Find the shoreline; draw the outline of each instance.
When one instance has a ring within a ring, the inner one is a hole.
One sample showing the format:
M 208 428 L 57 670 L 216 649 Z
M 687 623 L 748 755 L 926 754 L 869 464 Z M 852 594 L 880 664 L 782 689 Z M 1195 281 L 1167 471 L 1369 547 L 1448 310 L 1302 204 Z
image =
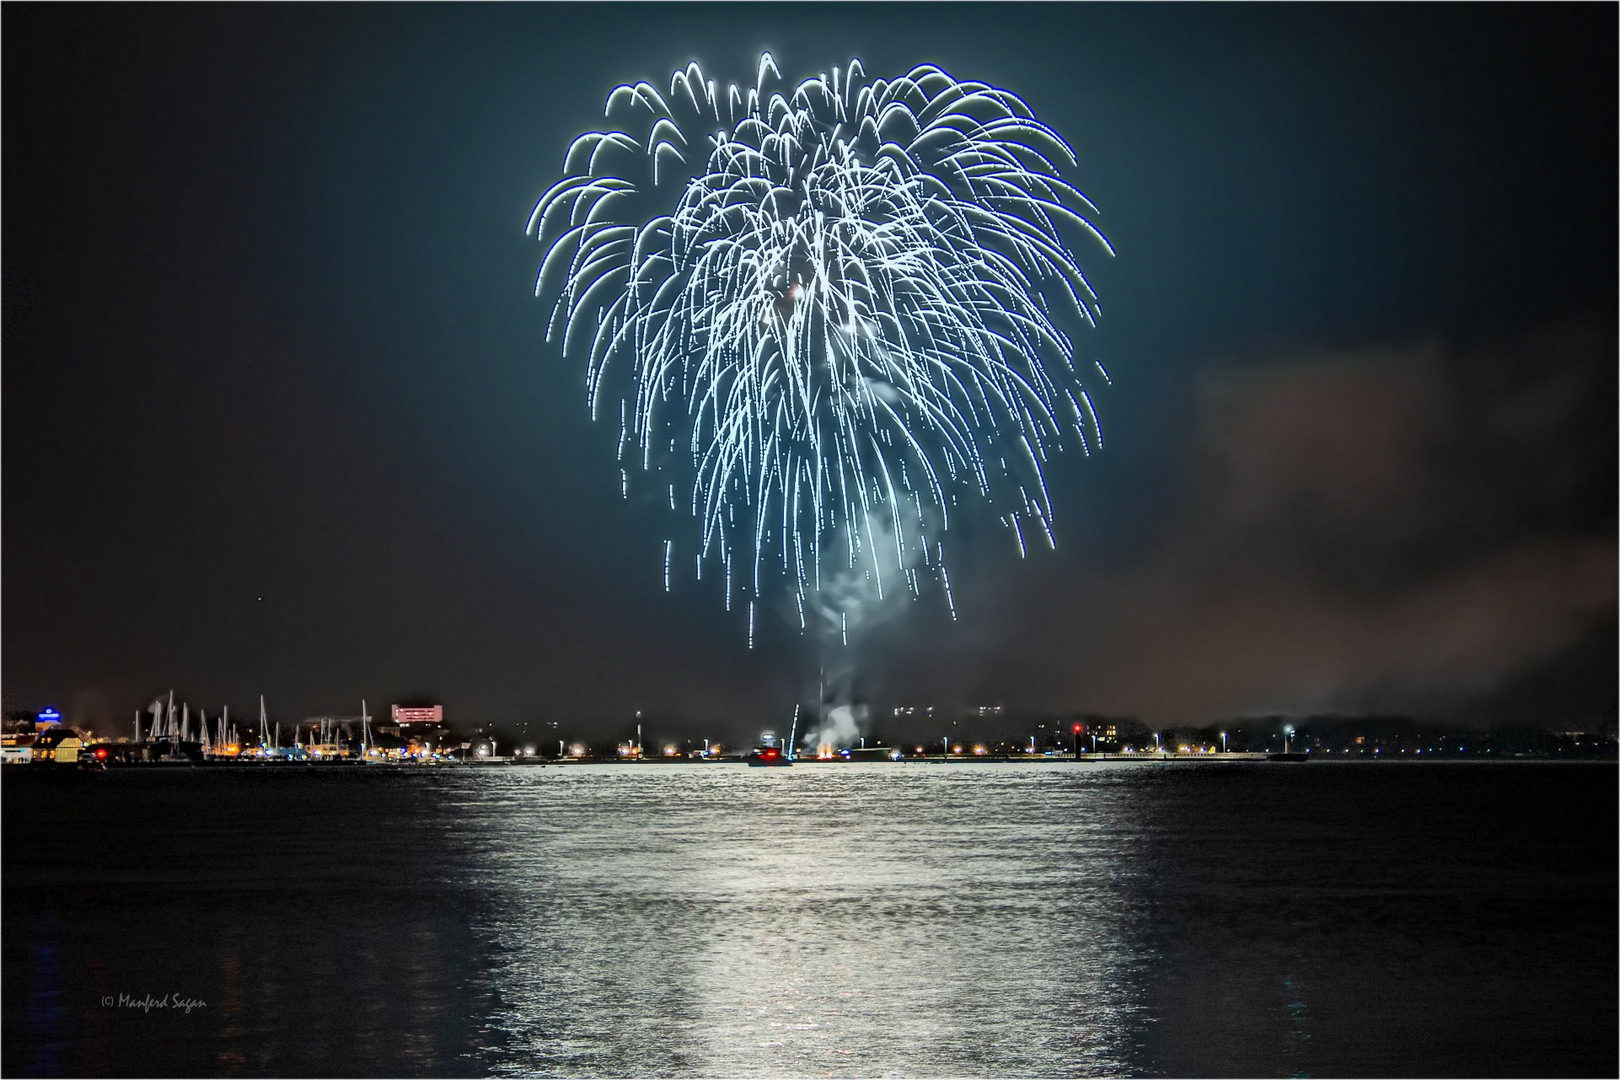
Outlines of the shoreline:
M 681 758 L 633 760 L 582 757 L 559 759 L 498 758 L 469 761 L 404 762 L 320 761 L 162 761 L 62 764 L 43 762 L 14 765 L 0 769 L 0 776 L 42 775 L 53 776 L 138 772 L 222 771 L 255 773 L 328 772 L 379 774 L 419 773 L 427 770 L 475 771 L 593 766 L 633 767 L 749 767 L 744 758 L 693 760 Z M 1280 759 L 1262 752 L 1234 752 L 1226 754 L 1092 755 L 1081 757 L 924 756 L 846 760 L 798 759 L 792 765 L 813 768 L 857 765 L 922 766 L 996 765 L 1000 766 L 1073 765 L 1183 765 L 1302 764 L 1310 762 L 1329 765 L 1514 764 L 1602 764 L 1612 767 L 1620 765 L 1620 757 L 1595 755 L 1578 757 L 1517 755 L 1441 756 L 1333 756 L 1325 754 Z

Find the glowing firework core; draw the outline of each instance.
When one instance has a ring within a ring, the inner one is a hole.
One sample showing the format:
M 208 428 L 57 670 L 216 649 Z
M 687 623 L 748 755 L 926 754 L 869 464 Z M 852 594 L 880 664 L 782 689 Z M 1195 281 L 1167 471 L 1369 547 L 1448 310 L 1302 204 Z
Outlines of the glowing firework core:
M 1066 321 L 1094 322 L 1096 297 L 1064 237 L 1080 234 L 1112 249 L 1080 211 L 1095 208 L 1058 174 L 1057 159 L 1075 164 L 1074 152 L 1014 94 L 923 66 L 896 80 L 868 79 L 858 61 L 782 92 L 775 62 L 765 54 L 754 88 L 718 87 L 693 64 L 673 75 L 667 95 L 645 82 L 612 91 L 605 113 L 619 128 L 580 135 L 565 154 L 565 177 L 542 195 L 528 225 L 545 248 L 535 294 L 555 296 L 547 329 L 569 355 L 584 355 L 593 417 L 612 377 L 620 403 L 620 457 L 635 454 L 643 471 L 667 473 L 658 486 L 687 492 L 698 529 L 697 566 L 714 557 L 724 568 L 726 604 L 738 590 L 752 602 L 764 595 L 765 571 L 785 577 L 796 594 L 802 628 L 806 594 L 823 589 L 823 569 L 868 581 L 879 597 L 900 580 L 916 595 L 919 563 L 951 594 L 941 538 L 960 493 L 993 504 L 1024 550 L 1023 524 L 1033 520 L 1053 543 L 1043 465 L 1072 431 L 1085 451 L 1102 438 L 1091 402 L 1076 375 Z M 665 541 L 665 588 L 673 543 Z

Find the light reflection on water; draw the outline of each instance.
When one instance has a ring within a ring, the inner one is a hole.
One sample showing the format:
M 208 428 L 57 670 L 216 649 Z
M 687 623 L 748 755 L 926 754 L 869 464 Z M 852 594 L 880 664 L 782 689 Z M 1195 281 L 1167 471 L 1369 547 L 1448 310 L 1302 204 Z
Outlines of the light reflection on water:
M 1110 764 L 811 764 L 781 771 L 708 764 L 424 770 L 137 770 L 60 783 L 47 773 L 7 774 L 0 785 L 6 813 L 54 822 L 53 836 L 95 837 L 96 843 L 4 845 L 4 996 L 10 1023 L 0 1044 L 4 1074 L 215 1076 L 542 1075 L 567 1076 L 1614 1075 L 1617 973 L 1615 771 L 1609 766 Z M 100 1007 L 116 993 L 184 993 L 208 1005 L 187 1015 Z
M 1065 767 L 914 769 L 902 779 L 894 766 L 877 764 L 763 771 L 579 769 L 515 777 L 502 816 L 503 841 L 480 848 L 498 893 L 492 923 L 520 929 L 491 972 L 503 1008 L 495 1027 L 508 1042 L 490 1048 L 501 1072 L 811 1075 L 1118 1074 L 1129 1067 L 1128 1016 L 1141 997 L 1115 946 L 1120 913 L 1129 907 L 1115 864 L 1121 839 L 1098 827 L 1099 820 L 1126 815 L 1133 790 L 1096 775 L 1079 784 Z

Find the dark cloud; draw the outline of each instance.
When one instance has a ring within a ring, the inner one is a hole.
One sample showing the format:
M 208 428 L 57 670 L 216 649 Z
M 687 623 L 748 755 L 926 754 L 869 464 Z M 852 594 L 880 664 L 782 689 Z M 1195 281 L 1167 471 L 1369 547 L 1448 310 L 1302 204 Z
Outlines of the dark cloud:
M 1413 711 L 1428 715 L 1455 713 L 1542 669 L 1615 623 L 1617 586 L 1613 491 L 1604 506 L 1585 505 L 1579 494 L 1612 471 L 1612 458 L 1570 462 L 1564 433 L 1593 398 L 1612 401 L 1613 340 L 1585 327 L 1547 332 L 1511 349 L 1512 369 L 1527 374 L 1483 395 L 1468 374 L 1501 359 L 1450 349 L 1436 341 L 1277 356 L 1213 369 L 1202 381 L 1180 498 L 1153 543 L 1113 560 L 1089 559 L 1054 592 L 1050 573 L 1001 597 L 991 624 L 1019 628 L 998 645 L 999 665 L 979 665 L 979 684 L 960 684 L 959 694 L 981 693 L 993 683 L 1048 707 L 1083 707 L 1165 721 L 1191 721 L 1245 713 Z M 1584 707 L 1612 710 L 1614 687 L 1597 680 Z

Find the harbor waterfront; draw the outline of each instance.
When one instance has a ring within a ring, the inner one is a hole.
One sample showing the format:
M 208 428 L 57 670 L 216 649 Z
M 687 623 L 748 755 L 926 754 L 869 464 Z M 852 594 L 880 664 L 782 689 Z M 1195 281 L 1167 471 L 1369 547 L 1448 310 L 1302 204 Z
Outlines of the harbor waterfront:
M 873 763 L 776 771 L 677 762 L 657 769 L 569 763 L 564 768 L 181 767 L 4 769 L 4 1001 L 3 1070 L 9 1075 L 896 1075 L 1613 1075 L 1616 1069 L 1616 768 L 1610 763 L 1182 763 L 1170 768 L 1051 760 L 912 768 Z
M 312 717 L 286 725 L 269 717 L 261 696 L 256 724 L 236 725 L 222 709 L 211 722 L 201 709 L 193 725 L 189 705 L 172 694 L 151 704 L 148 724 L 137 711 L 132 737 L 99 738 L 87 728 L 69 727 L 55 707 L 8 713 L 0 737 L 0 763 L 93 768 L 164 765 L 251 766 L 415 765 L 670 764 L 689 761 L 761 764 L 889 762 L 1158 762 L 1360 760 L 1615 759 L 1616 744 L 1611 724 L 1585 724 L 1569 730 L 1547 730 L 1521 725 L 1468 729 L 1386 717 L 1312 717 L 1304 730 L 1283 717 L 1234 718 L 1232 722 L 1154 730 L 1134 719 L 1007 717 L 999 705 L 965 711 L 938 739 L 918 732 L 946 719 L 930 707 L 893 707 L 893 716 L 909 737 L 868 737 L 855 726 L 832 723 L 847 708 L 822 709 L 800 740 L 797 708 L 786 738 L 765 730 L 754 747 L 677 735 L 665 718 L 661 737 L 646 743 L 640 711 L 629 737 L 615 742 L 569 737 L 569 731 L 550 721 L 550 739 L 534 740 L 526 722 L 502 730 L 448 724 L 441 706 L 392 706 L 393 724 L 373 725 L 363 700 L 356 715 Z

